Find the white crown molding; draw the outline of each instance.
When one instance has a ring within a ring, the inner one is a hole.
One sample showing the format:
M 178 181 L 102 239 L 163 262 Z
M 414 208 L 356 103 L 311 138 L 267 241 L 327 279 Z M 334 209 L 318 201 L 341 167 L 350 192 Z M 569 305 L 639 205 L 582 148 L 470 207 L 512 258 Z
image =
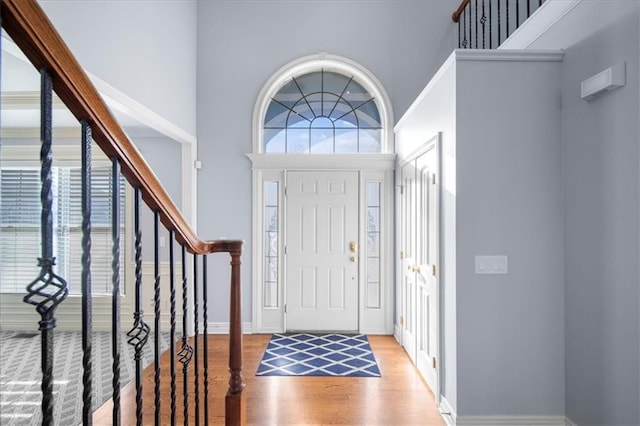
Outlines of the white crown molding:
M 377 154 L 373 153 L 369 154 L 363 153 L 351 154 L 260 154 L 249 153 L 247 156 L 251 161 L 254 169 L 317 169 L 328 170 L 345 169 L 352 170 L 356 169 L 365 170 L 369 169 L 382 170 L 394 170 L 396 158 L 396 154 Z
M 547 0 L 517 29 L 498 47 L 499 50 L 508 49 L 526 49 L 551 28 L 555 25 L 567 14 L 583 0 Z
M 563 51 L 553 50 L 517 50 L 459 49 L 454 51 L 455 56 L 457 61 L 491 61 L 514 62 L 562 62 L 564 55 Z

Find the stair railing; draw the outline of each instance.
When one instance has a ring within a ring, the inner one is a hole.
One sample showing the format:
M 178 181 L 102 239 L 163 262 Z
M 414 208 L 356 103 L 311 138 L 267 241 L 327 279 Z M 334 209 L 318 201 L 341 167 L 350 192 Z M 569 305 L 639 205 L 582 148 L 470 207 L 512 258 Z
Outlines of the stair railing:
M 24 302 L 34 305 L 41 318 L 39 324 L 42 346 L 42 425 L 53 425 L 53 330 L 56 325 L 55 310 L 67 298 L 68 286 L 64 278 L 55 273 L 55 259 L 53 251 L 52 202 L 52 96 L 54 91 L 81 124 L 82 228 L 82 292 L 83 406 L 82 421 L 84 425 L 92 425 L 92 375 L 91 342 L 92 322 L 90 257 L 91 237 L 91 140 L 111 159 L 113 183 L 123 176 L 134 187 L 135 279 L 135 309 L 132 325 L 127 334 L 127 343 L 135 347 L 136 425 L 150 424 L 143 410 L 142 351 L 150 336 L 150 327 L 143 318 L 141 297 L 142 273 L 141 202 L 145 203 L 154 215 L 154 334 L 153 338 L 154 364 L 154 424 L 161 425 L 161 396 L 160 385 L 163 378 L 160 363 L 160 293 L 167 288 L 161 285 L 159 241 L 160 225 L 170 232 L 170 354 L 170 424 L 175 425 L 180 415 L 177 408 L 176 359 L 182 364 L 182 421 L 186 426 L 194 416 L 196 425 L 209 421 L 209 409 L 207 322 L 207 255 L 214 253 L 229 253 L 231 260 L 229 361 L 229 386 L 225 399 L 225 421 L 227 425 L 244 424 L 244 404 L 242 368 L 241 289 L 240 274 L 242 242 L 233 240 L 203 241 L 193 232 L 143 158 L 109 111 L 99 94 L 35 0 L 2 0 L 0 4 L 2 26 L 41 74 L 41 214 L 42 255 L 38 262 L 41 272 L 28 287 Z M 121 425 L 120 376 L 120 300 L 121 296 L 119 215 L 120 201 L 118 185 L 113 185 L 112 195 L 112 341 L 113 425 Z M 182 329 L 180 348 L 176 348 L 176 291 L 173 240 L 181 247 Z M 195 339 L 187 339 L 187 312 L 190 305 L 194 310 Z M 192 257 L 193 281 L 189 284 L 186 271 L 188 267 L 187 252 Z M 188 288 L 193 288 L 194 301 L 188 299 Z M 200 366 L 203 370 L 203 389 L 200 389 Z M 193 381 L 195 389 L 190 393 L 188 383 Z M 195 408 L 187 406 L 190 399 L 195 400 Z M 191 366 L 194 371 L 193 379 L 187 376 Z M 199 328 L 200 318 L 203 324 L 202 337 Z M 203 312 L 198 312 L 201 299 Z
M 493 49 L 498 47 L 527 19 L 540 7 L 545 0 L 463 0 L 452 15 L 453 22 L 458 24 L 458 49 Z

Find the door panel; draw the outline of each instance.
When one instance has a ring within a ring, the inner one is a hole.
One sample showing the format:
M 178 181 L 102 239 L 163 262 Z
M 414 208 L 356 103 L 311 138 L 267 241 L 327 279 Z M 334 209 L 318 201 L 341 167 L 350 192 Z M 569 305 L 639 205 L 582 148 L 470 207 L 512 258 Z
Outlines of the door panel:
M 436 302 L 437 292 L 437 270 L 437 203 L 438 199 L 437 194 L 438 189 L 436 180 L 437 154 L 436 149 L 432 149 L 415 159 L 419 185 L 418 236 L 418 254 L 419 262 L 417 270 L 418 296 L 417 322 L 418 326 L 417 339 L 417 368 L 435 393 L 437 378 L 436 363 L 437 357 L 437 306 Z
M 412 162 L 403 167 L 402 172 L 402 227 L 402 249 L 403 253 L 402 268 L 403 273 L 402 286 L 402 302 L 403 312 L 402 335 L 402 342 L 405 350 L 413 361 L 416 362 L 416 319 L 415 314 L 416 284 L 415 263 L 416 265 L 415 250 L 416 220 L 416 195 L 415 191 L 416 183 L 416 172 L 414 163 Z
M 438 354 L 437 271 L 438 251 L 438 186 L 435 178 L 438 164 L 436 149 L 431 149 L 402 167 L 402 180 L 403 190 L 401 202 L 401 227 L 403 258 L 402 303 L 404 324 L 402 326 L 403 335 L 402 342 L 405 349 L 435 394 L 437 385 L 437 374 L 436 365 Z
M 286 215 L 287 219 L 286 252 L 286 330 L 327 331 L 354 331 L 358 329 L 358 275 L 357 254 L 349 253 L 350 242 L 358 242 L 358 172 L 309 172 L 288 172 L 287 177 L 287 196 Z

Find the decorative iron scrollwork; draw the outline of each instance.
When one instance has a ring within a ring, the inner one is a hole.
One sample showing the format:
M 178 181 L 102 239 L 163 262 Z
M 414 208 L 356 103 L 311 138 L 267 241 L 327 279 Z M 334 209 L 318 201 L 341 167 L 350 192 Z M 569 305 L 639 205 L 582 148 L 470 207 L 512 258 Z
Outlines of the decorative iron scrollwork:
M 47 330 L 56 327 L 56 320 L 53 315 L 56 308 L 68 295 L 68 286 L 67 282 L 53 271 L 53 267 L 55 264 L 55 258 L 38 258 L 38 265 L 41 269 L 40 275 L 26 287 L 28 293 L 23 299 L 24 302 L 35 306 L 42 319 L 39 323 L 41 330 Z

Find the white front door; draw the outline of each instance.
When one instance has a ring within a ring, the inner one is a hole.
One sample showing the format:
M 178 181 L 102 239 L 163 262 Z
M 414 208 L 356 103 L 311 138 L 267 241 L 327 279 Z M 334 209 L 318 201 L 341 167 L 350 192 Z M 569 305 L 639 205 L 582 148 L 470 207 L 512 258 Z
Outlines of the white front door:
M 359 234 L 358 208 L 359 202 L 359 183 L 358 172 L 346 171 L 291 171 L 287 173 L 285 254 L 286 258 L 286 295 L 285 318 L 286 330 L 323 331 L 358 331 L 358 320 L 359 304 L 358 249 L 357 245 Z

